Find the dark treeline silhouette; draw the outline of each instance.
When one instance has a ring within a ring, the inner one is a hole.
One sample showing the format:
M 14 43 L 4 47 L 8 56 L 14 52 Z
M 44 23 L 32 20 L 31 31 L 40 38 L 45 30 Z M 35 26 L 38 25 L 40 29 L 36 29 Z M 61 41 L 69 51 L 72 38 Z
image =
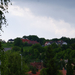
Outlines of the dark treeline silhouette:
M 22 37 L 25 39 L 33 40 L 38 42 L 42 45 L 47 41 L 57 41 L 61 40 L 67 42 L 69 44 L 74 44 L 75 42 L 75 38 L 64 37 L 58 38 L 60 39 L 56 38 L 50 39 L 40 38 L 36 35 L 32 35 L 26 36 L 26 35 Z

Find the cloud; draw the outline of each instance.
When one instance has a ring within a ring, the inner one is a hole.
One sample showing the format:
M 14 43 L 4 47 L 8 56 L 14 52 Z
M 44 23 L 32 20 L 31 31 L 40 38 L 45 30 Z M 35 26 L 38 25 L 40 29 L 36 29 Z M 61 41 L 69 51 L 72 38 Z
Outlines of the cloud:
M 7 15 L 7 17 L 9 21 L 8 21 L 10 25 L 9 25 L 7 29 L 8 29 L 7 32 L 4 33 L 9 36 L 13 37 L 17 36 L 15 37 L 21 36 L 22 37 L 24 35 L 28 34 L 35 35 L 36 33 L 36 35 L 41 37 L 42 36 L 49 39 L 55 37 L 56 38 L 64 36 L 71 37 L 71 38 L 74 37 L 75 32 L 75 28 L 71 27 L 73 26 L 67 22 L 66 22 L 63 20 L 62 19 L 58 20 L 53 18 L 49 16 L 50 17 L 44 16 L 34 15 L 29 8 L 25 7 L 22 8 L 22 7 L 15 5 L 9 7 L 9 12 L 10 12 L 8 17 Z
M 39 33 L 43 31 L 45 31 L 49 33 L 49 32 L 53 34 L 50 35 L 54 35 L 59 37 L 63 36 L 74 37 L 75 32 L 75 28 L 71 27 L 72 26 L 68 23 L 67 23 L 63 20 L 56 20 L 50 17 L 49 18 L 47 17 L 35 17 L 35 20 L 34 21 L 36 22 L 32 23 L 32 26 L 38 29 L 39 31 Z M 50 34 L 47 34 L 48 37 Z
M 25 9 L 18 7 L 20 6 L 9 6 L 9 10 L 8 10 L 10 14 L 14 16 L 23 17 L 25 15 L 23 14 L 28 14 L 30 12 L 29 8 L 23 8 Z

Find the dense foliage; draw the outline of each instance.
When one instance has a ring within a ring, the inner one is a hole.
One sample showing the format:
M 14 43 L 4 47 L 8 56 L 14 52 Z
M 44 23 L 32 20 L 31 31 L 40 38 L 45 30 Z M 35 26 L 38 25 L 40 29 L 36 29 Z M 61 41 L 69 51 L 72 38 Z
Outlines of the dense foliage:
M 68 41 L 67 41 L 69 39 L 65 38 L 68 39 L 66 40 L 64 38 L 59 39 L 61 40 L 62 39 L 63 41 L 69 42 L 66 44 L 68 45 L 58 45 L 55 43 L 52 44 L 48 46 L 44 46 L 39 43 L 39 44 L 28 45 L 27 43 L 23 43 L 21 39 L 22 38 L 16 38 L 14 41 L 14 43 L 8 43 L 10 42 L 4 43 L 1 44 L 7 46 L 9 45 L 11 47 L 12 45 L 12 49 L 11 52 L 17 52 L 22 54 L 24 62 L 25 63 L 28 65 L 29 69 L 29 71 L 33 71 L 31 72 L 36 73 L 36 69 L 35 71 L 34 68 L 30 68 L 30 66 L 29 66 L 31 62 L 39 62 L 43 61 L 43 65 L 45 68 L 41 71 L 41 75 L 43 75 L 44 72 L 44 75 L 52 74 L 50 73 L 52 72 L 53 73 L 54 70 L 55 75 L 60 75 L 62 74 L 58 72 L 58 70 L 62 70 L 64 66 L 65 69 L 67 69 L 67 65 L 66 67 L 67 62 L 64 61 L 68 59 L 69 56 L 72 61 L 71 63 L 75 63 L 74 61 L 75 55 L 75 43 L 70 41 L 73 41 L 71 39 Z M 58 40 L 59 41 L 58 39 L 52 39 L 53 42 L 54 41 Z M 51 69 L 51 72 L 48 71 Z M 50 41 L 51 41 L 51 40 L 47 40 Z M 30 37 L 32 37 L 31 35 Z M 28 38 L 27 36 L 26 38 Z M 46 42 L 46 39 L 45 40 Z

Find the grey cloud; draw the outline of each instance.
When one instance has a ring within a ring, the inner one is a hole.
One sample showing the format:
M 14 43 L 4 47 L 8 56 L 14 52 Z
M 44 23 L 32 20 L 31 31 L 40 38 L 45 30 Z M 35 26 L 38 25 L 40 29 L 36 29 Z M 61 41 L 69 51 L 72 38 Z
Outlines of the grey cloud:
M 64 21 L 69 23 L 73 25 L 74 27 L 75 20 L 74 22 L 75 16 L 75 0 L 70 1 L 72 0 L 20 0 L 18 1 L 16 0 L 16 2 L 19 6 L 23 7 L 27 7 L 30 8 L 30 11 L 31 9 L 32 13 L 38 16 L 44 16 L 51 17 L 57 20 L 61 20 L 60 19 L 64 20 Z

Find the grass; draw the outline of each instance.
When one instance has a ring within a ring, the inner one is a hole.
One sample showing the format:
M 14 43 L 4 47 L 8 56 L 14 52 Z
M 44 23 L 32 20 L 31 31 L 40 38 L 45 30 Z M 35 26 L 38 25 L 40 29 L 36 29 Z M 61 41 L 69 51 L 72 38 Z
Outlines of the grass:
M 13 43 L 2 43 L 2 47 L 5 48 L 9 48 L 13 47 Z M 24 51 L 28 51 L 28 53 L 31 48 L 31 46 L 26 46 L 24 47 L 23 48 Z
M 2 43 L 2 47 L 5 48 L 9 48 L 13 47 L 13 43 Z

